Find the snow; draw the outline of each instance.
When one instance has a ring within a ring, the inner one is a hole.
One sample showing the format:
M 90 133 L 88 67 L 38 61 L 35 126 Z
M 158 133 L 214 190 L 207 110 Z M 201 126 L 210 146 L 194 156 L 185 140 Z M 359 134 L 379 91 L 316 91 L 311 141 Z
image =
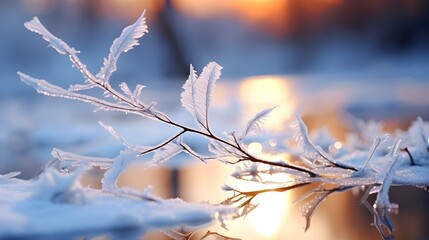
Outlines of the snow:
M 2 143 L 9 141 L 9 136 L 17 136 L 22 133 L 26 142 L 15 144 L 36 155 L 25 156 L 41 165 L 52 157 L 46 156 L 52 146 L 88 155 L 103 153 L 108 157 L 98 158 L 74 155 L 60 150 L 54 150 L 54 158 L 75 161 L 65 168 L 74 170 L 67 174 L 48 168 L 34 179 L 22 180 L 14 178 L 14 173 L 2 175 L 0 179 L 0 213 L 0 238 L 11 237 L 50 235 L 118 228 L 138 228 L 143 232 L 150 228 L 167 229 L 180 225 L 199 226 L 212 222 L 217 214 L 229 213 L 222 208 L 201 204 L 190 204 L 177 200 L 163 200 L 141 193 L 131 193 L 122 189 L 117 189 L 116 180 L 127 165 L 135 161 L 139 151 L 123 151 L 116 157 L 112 155 L 120 151 L 118 144 L 104 138 L 103 130 L 83 122 L 87 120 L 94 122 L 100 118 L 82 113 L 88 110 L 73 104 L 67 109 L 50 101 L 33 100 L 32 95 L 22 102 L 12 100 L 0 103 L 4 112 L 1 116 Z M 344 186 L 383 184 L 382 188 L 371 193 L 379 193 L 382 189 L 380 204 L 391 205 L 387 195 L 390 185 L 428 185 L 428 175 L 427 132 L 425 123 L 417 121 L 406 135 L 398 134 L 390 138 L 373 157 L 368 157 L 371 141 L 383 133 L 377 124 L 367 124 L 368 129 L 361 129 L 364 135 L 352 137 L 345 143 L 339 158 L 335 158 L 335 163 L 358 169 L 353 175 L 350 170 L 320 167 L 316 172 L 322 176 L 331 176 L 329 180 L 322 178 L 305 179 L 307 175 L 292 171 L 286 172 L 304 180 L 334 183 Z M 332 105 L 342 102 L 341 109 L 373 106 L 374 103 L 398 106 L 427 106 L 428 102 L 421 94 L 411 94 L 417 89 L 428 89 L 425 67 L 421 67 L 426 60 L 418 58 L 405 63 L 413 66 L 403 66 L 407 69 L 404 73 L 398 68 L 391 74 L 395 78 L 388 84 L 384 81 L 373 83 L 371 78 L 365 82 L 342 82 L 350 74 L 331 69 L 338 66 L 336 61 L 332 61 L 331 48 L 327 48 L 326 53 L 320 57 L 320 68 L 329 69 L 325 77 L 330 79 L 332 72 L 341 74 L 327 82 L 315 83 L 315 76 L 300 76 L 304 83 L 297 83 L 297 101 L 305 110 L 308 105 L 317 106 L 325 101 Z M 140 143 L 142 135 L 146 145 L 159 146 L 173 130 L 148 127 L 140 135 L 141 120 L 127 116 L 127 120 L 110 118 L 119 132 L 129 136 L 127 140 Z M 237 66 L 237 55 L 222 63 L 227 66 L 227 75 L 259 74 L 257 66 L 268 59 L 281 60 L 280 42 L 267 49 L 258 49 L 250 54 L 249 61 Z M 175 84 L 156 83 L 157 91 L 141 93 L 142 85 L 137 85 L 133 93 L 124 83 L 119 88 L 136 104 L 142 103 L 139 96 L 158 95 L 173 112 L 172 117 L 187 126 L 190 120 L 181 112 L 177 112 L 178 106 L 177 99 L 164 89 Z M 77 182 L 85 169 L 83 165 L 110 168 L 104 176 L 102 190 L 84 188 Z M 208 131 L 207 114 L 213 86 L 209 84 L 199 99 L 204 99 L 199 109 L 191 112 Z M 395 139 L 403 139 L 417 165 L 410 166 L 408 157 L 402 151 L 400 159 L 384 158 Z M 22 78 L 33 85 L 45 87 L 42 91 L 57 91 L 53 93 L 90 101 L 95 100 L 78 94 L 70 94 L 66 89 L 57 88 L 43 81 L 21 74 Z M 300 121 L 307 148 L 304 152 L 309 151 L 317 156 L 326 157 L 325 148 L 318 148 L 318 141 L 310 142 L 304 123 Z M 174 155 L 182 144 L 181 139 L 177 142 L 173 141 L 174 149 L 167 143 L 154 157 L 165 161 L 172 153 L 160 157 L 162 150 L 173 150 Z M 221 115 L 212 114 L 211 118 L 221 126 L 235 127 L 238 121 L 225 121 Z M 230 153 L 228 146 L 213 143 L 210 148 L 219 154 Z M 186 139 L 193 149 L 204 148 L 205 144 L 194 138 Z M 268 68 L 270 73 L 282 73 L 283 64 L 273 63 Z M 17 157 L 14 148 L 3 150 L 5 159 Z M 112 130 L 110 126 L 104 125 L 108 132 L 123 143 L 121 136 Z M 116 60 L 109 57 L 104 66 L 111 61 L 113 68 L 108 69 L 108 75 L 116 69 Z M 204 58 L 208 55 L 215 59 L 219 57 L 216 52 L 219 46 L 215 46 Z M 74 85 L 74 92 L 95 86 L 90 84 L 85 86 Z M 62 67 L 53 66 L 52 75 L 62 74 Z M 236 110 L 232 105 L 222 111 L 236 115 Z M 157 113 L 151 103 L 146 114 Z M 252 165 L 252 176 L 256 178 L 257 165 Z M 63 42 L 57 41 L 54 47 L 64 49 Z M 11 92 L 27 92 L 19 88 L 11 87 Z M 227 88 L 234 88 L 235 83 L 224 83 Z M 86 72 L 86 68 L 78 62 L 77 67 Z M 411 82 L 402 80 L 404 76 L 415 80 Z M 244 49 L 250 49 L 246 43 L 239 46 Z M 138 195 L 152 200 L 135 199 Z M 75 50 L 71 48 L 65 52 L 76 54 Z M 413 140 L 421 138 L 422 132 L 424 142 Z M 153 62 L 148 68 L 157 69 Z M 75 116 L 83 116 L 81 123 Z M 195 42 L 190 39 L 188 44 L 193 46 Z M 132 149 L 134 145 L 130 143 L 125 145 Z M 215 75 L 214 80 L 208 81 L 213 83 L 219 77 Z M 374 68 L 365 73 L 373 74 Z M 384 75 L 376 80 L 389 78 Z M 55 116 L 46 118 L 51 115 L 54 108 Z M 231 140 L 234 134 L 226 135 Z M 303 152 L 291 151 L 295 155 Z M 399 58 L 397 65 L 404 62 Z M 28 110 L 34 108 L 46 111 Z M 133 108 L 124 110 L 131 113 Z M 167 120 L 163 114 L 158 116 Z M 385 171 L 392 167 L 391 173 Z M 145 77 L 154 73 L 150 71 Z M 185 165 L 180 161 L 179 167 Z M 413 68 L 418 70 L 414 75 Z M 150 159 L 139 159 L 144 162 Z M 45 55 L 34 54 L 40 57 Z
M 119 188 L 116 181 L 132 162 L 147 162 L 148 158 L 144 155 L 149 151 L 155 153 L 151 164 L 165 161 L 182 150 L 190 149 L 187 145 L 182 144 L 180 135 L 185 132 L 186 127 L 182 127 L 182 132 L 148 151 L 142 152 L 143 146 L 132 147 L 128 143 L 126 149 L 121 151 L 117 157 L 109 158 L 84 156 L 55 149 L 51 152 L 53 158 L 36 178 L 25 180 L 0 188 L 1 193 L 18 197 L 3 198 L 0 204 L 12 206 L 12 209 L 5 208 L 6 215 L 1 217 L 16 219 L 16 223 L 12 221 L 1 227 L 0 238 L 16 238 L 39 236 L 49 236 L 74 232 L 80 233 L 98 230 L 139 228 L 143 234 L 146 229 L 168 229 L 180 226 L 189 226 L 196 227 L 210 223 L 216 218 L 224 219 L 235 209 L 223 206 L 217 207 L 206 204 L 190 204 L 177 199 L 163 200 L 151 195 L 150 188 L 140 193 L 130 189 Z M 35 88 L 37 92 L 49 96 L 82 101 L 96 105 L 98 110 L 108 111 L 113 110 L 133 114 L 176 126 L 182 126 L 171 121 L 165 114 L 156 110 L 154 104 L 146 105 L 139 100 L 142 86 L 138 84 L 133 94 L 126 85 L 120 83 L 121 93 L 109 84 L 108 79 L 116 69 L 116 62 L 121 52 L 126 52 L 139 44 L 138 40 L 147 30 L 143 13 L 134 24 L 124 29 L 120 37 L 113 41 L 108 59 L 104 61 L 104 65 L 96 78 L 76 56 L 79 52 L 49 32 L 36 17 L 24 25 L 31 31 L 38 33 L 59 53 L 68 55 L 71 62 L 83 75 L 90 87 L 72 85 L 70 91 L 42 79 L 37 79 L 20 72 L 18 74 L 23 82 Z M 188 99 L 196 110 L 193 115 L 204 114 L 204 126 L 209 133 L 207 113 L 214 81 L 220 76 L 220 66 L 214 63 L 203 71 L 200 83 L 208 85 L 206 89 L 195 89 L 200 92 L 198 102 L 203 97 L 207 99 L 204 109 L 195 108 L 196 102 L 193 95 Z M 101 179 L 102 190 L 80 187 L 80 179 L 83 173 L 93 167 L 98 167 L 106 171 Z M 103 93 L 104 99 L 80 92 L 89 88 L 100 88 Z M 124 139 L 110 126 L 101 124 L 113 137 L 125 144 Z M 2 176 L 0 183 L 7 184 L 17 173 L 10 173 Z M 211 68 L 219 69 L 213 76 Z M 193 83 L 186 88 L 195 90 Z M 192 154 L 196 153 L 188 150 Z
M 63 236 L 73 233 L 81 237 L 99 231 L 110 231 L 116 229 L 139 229 L 142 235 L 146 229 L 168 229 L 184 225 L 195 227 L 210 224 L 218 214 L 224 215 L 231 213 L 231 209 L 224 207 L 215 207 L 205 204 L 186 203 L 178 199 L 150 201 L 133 197 L 119 196 L 120 190 L 116 193 L 109 193 L 98 190 L 80 186 L 78 181 L 84 169 L 70 173 L 61 173 L 56 170 L 48 168 L 35 180 L 21 180 L 14 178 L 0 179 L 0 208 L 1 212 L 0 219 L 0 239 L 13 238 Z

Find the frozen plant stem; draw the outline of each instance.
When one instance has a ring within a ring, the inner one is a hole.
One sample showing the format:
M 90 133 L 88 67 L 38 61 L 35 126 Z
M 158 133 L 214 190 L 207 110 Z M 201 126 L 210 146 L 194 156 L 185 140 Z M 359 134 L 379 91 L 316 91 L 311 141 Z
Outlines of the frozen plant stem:
M 18 74 L 23 82 L 32 86 L 40 93 L 50 96 L 78 100 L 95 105 L 97 110 L 116 111 L 135 114 L 177 128 L 179 131 L 157 145 L 149 147 L 129 144 L 110 127 L 103 125 L 114 137 L 122 141 L 126 149 L 113 159 L 98 158 L 82 156 L 55 149 L 51 153 L 57 161 L 63 164 L 62 168 L 70 168 L 78 166 L 99 167 L 107 170 L 102 179 L 103 191 L 122 196 L 136 197 L 145 201 L 161 202 L 161 200 L 149 194 L 143 194 L 118 187 L 116 183 L 120 175 L 132 162 L 143 161 L 149 166 L 161 164 L 182 151 L 201 161 L 216 160 L 229 164 L 237 165 L 237 170 L 231 175 L 239 180 L 257 182 L 264 185 L 260 189 L 249 191 L 242 191 L 226 185 L 224 191 L 231 191 L 233 195 L 221 203 L 238 209 L 238 216 L 221 216 L 219 220 L 244 216 L 257 206 L 251 202 L 255 197 L 266 192 L 284 192 L 303 187 L 316 185 L 316 187 L 300 198 L 302 213 L 306 220 L 306 231 L 310 226 L 311 218 L 319 206 L 333 193 L 366 188 L 361 201 L 374 216 L 374 222 L 382 238 L 388 239 L 394 231 L 390 216 L 398 206 L 390 202 L 388 195 L 391 186 L 429 186 L 429 144 L 427 139 L 429 126 L 420 118 L 410 126 L 407 132 L 388 136 L 384 134 L 373 139 L 363 137 L 370 127 L 364 128 L 343 144 L 341 154 L 329 150 L 311 139 L 304 121 L 296 114 L 296 123 L 292 130 L 295 134 L 293 139 L 287 133 L 281 139 L 277 152 L 291 155 L 290 160 L 281 159 L 277 161 L 267 160 L 261 155 L 256 156 L 249 151 L 246 141 L 253 133 L 262 136 L 261 129 L 264 120 L 277 106 L 263 110 L 248 121 L 241 135 L 234 132 L 221 136 L 214 133 L 210 127 L 209 115 L 210 105 L 216 82 L 220 77 L 222 68 L 218 63 L 211 62 L 205 66 L 199 77 L 191 64 L 189 77 L 184 84 L 180 100 L 182 105 L 194 118 L 198 127 L 191 127 L 177 122 L 155 108 L 155 103 L 146 104 L 140 99 L 144 86 L 139 84 L 132 91 L 126 83 L 120 83 L 117 91 L 110 83 L 110 78 L 116 70 L 116 63 L 121 55 L 139 44 L 138 40 L 148 31 L 143 12 L 136 22 L 124 29 L 119 37 L 114 40 L 98 74 L 91 73 L 77 56 L 79 52 L 49 32 L 36 17 L 25 24 L 28 29 L 41 35 L 58 53 L 68 55 L 69 59 L 85 78 L 85 84 L 71 85 L 67 90 L 44 80 L 34 78 L 20 72 Z M 205 156 L 195 151 L 183 141 L 184 134 L 193 134 L 206 138 L 211 156 Z M 103 98 L 85 94 L 84 90 L 95 88 L 101 89 Z M 286 175 L 285 181 L 276 182 L 264 179 L 275 176 Z M 367 199 L 370 194 L 377 194 L 377 199 L 374 205 L 369 204 Z M 154 153 L 149 165 L 142 156 Z M 388 235 L 382 231 L 383 227 L 388 228 Z M 173 230 L 167 233 L 176 236 Z M 209 235 L 223 236 L 209 232 Z M 291 144 L 292 139 L 298 144 Z

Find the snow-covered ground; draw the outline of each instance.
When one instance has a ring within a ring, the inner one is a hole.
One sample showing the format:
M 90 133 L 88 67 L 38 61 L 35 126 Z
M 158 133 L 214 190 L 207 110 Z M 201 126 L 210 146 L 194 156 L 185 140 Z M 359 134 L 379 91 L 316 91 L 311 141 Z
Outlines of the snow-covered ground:
M 294 47 L 281 42 L 262 37 L 247 41 L 255 34 L 238 23 L 228 20 L 200 22 L 185 18 L 177 21 L 179 37 L 190 60 L 199 71 L 208 61 L 215 60 L 224 66 L 223 75 L 217 87 L 221 92 L 215 100 L 212 117 L 216 130 L 234 130 L 247 120 L 237 117 L 237 111 L 247 114 L 251 101 L 237 94 L 252 76 L 259 76 L 259 81 L 274 78 L 286 83 L 294 106 L 293 110 L 310 115 L 323 109 L 333 109 L 342 113 L 346 111 L 357 117 L 368 119 L 410 121 L 421 115 L 427 121 L 429 101 L 426 94 L 429 89 L 429 52 L 417 49 L 394 57 L 371 53 L 372 47 L 364 42 L 359 45 L 351 39 L 345 40 L 341 37 L 322 44 L 318 54 L 306 71 L 298 73 L 287 66 L 293 61 Z M 111 125 L 131 142 L 154 146 L 173 133 L 176 129 L 162 128 L 143 119 L 114 113 L 92 113 L 93 108 L 81 103 L 45 97 L 35 94 L 33 89 L 20 82 L 16 71 L 24 71 L 64 86 L 82 80 L 79 72 L 71 68 L 67 59 L 45 48 L 45 43 L 23 27 L 23 23 L 31 19 L 35 13 L 24 9 L 17 3 L 0 3 L 0 80 L 3 86 L 0 91 L 0 173 L 4 174 L 12 171 L 21 171 L 20 178 L 27 179 L 39 174 L 42 165 L 51 160 L 51 149 L 56 148 L 85 155 L 113 157 L 124 147 L 98 125 L 98 121 Z M 36 180 L 25 181 L 0 177 L 2 189 L 9 197 L 2 198 L 0 212 L 23 224 L 11 226 L 6 222 L 0 222 L 0 231 L 6 236 L 25 229 L 43 237 L 49 226 L 44 224 L 35 225 L 32 229 L 27 229 L 25 223 L 29 219 L 43 219 L 43 209 L 65 213 L 59 216 L 69 219 L 75 216 L 75 229 L 104 229 L 125 218 L 124 223 L 137 224 L 157 228 L 170 227 L 181 221 L 202 224 L 209 222 L 216 211 L 212 208 L 202 212 L 195 212 L 191 205 L 174 200 L 160 204 L 141 202 L 113 195 L 96 193 L 80 189 L 72 198 L 76 205 L 65 209 L 63 205 L 48 206 L 46 201 L 35 196 L 45 189 L 34 187 L 46 180 L 54 185 L 63 183 L 61 174 L 47 171 Z M 154 27 L 136 50 L 123 56 L 118 65 L 119 70 L 112 81 L 144 84 L 148 88 L 143 90 L 145 100 L 158 102 L 158 107 L 177 121 L 192 124 L 192 118 L 180 108 L 179 102 L 181 86 L 185 79 L 168 76 L 161 66 L 168 64 L 168 53 L 164 48 L 158 29 Z M 91 26 L 86 20 L 76 21 L 79 11 L 67 11 L 63 9 L 64 16 L 48 13 L 39 17 L 46 20 L 46 25 L 54 32 L 82 52 L 82 59 L 91 70 L 99 68 L 111 42 L 126 24 L 105 18 Z M 104 221 L 81 221 L 73 212 L 83 210 L 93 212 L 93 217 Z M 28 212 L 20 202 L 30 197 L 35 200 L 30 202 L 40 207 L 40 212 Z M 44 219 L 56 222 L 59 234 L 69 231 L 67 223 L 57 219 Z M 158 209 L 169 211 L 170 207 L 183 210 L 172 216 L 157 216 Z M 205 144 L 197 139 L 190 139 L 193 148 L 204 148 Z M 16 183 L 27 191 L 6 188 L 9 182 Z M 136 215 L 152 216 L 147 219 L 139 219 Z M 105 200 L 103 206 L 95 204 L 101 199 Z M 122 205 L 135 207 L 122 211 Z M 198 219 L 184 219 L 188 216 L 203 217 Z M 117 209 L 110 213 L 104 209 Z M 176 166 L 183 164 L 183 157 Z M 186 163 L 196 163 L 187 159 Z M 84 200 L 88 205 L 80 205 Z M 124 215 L 113 215 L 120 212 Z
M 107 232 L 121 239 L 132 239 L 145 234 L 147 230 L 154 229 L 167 231 L 171 228 L 182 226 L 195 227 L 210 224 L 218 215 L 229 214 L 227 208 L 209 206 L 202 204 L 188 204 L 178 199 L 162 200 L 151 196 L 149 192 L 140 194 L 132 191 L 128 192 L 114 192 L 110 194 L 89 188 L 82 188 L 79 184 L 79 179 L 82 171 L 72 174 L 63 174 L 49 168 L 35 180 L 26 181 L 14 178 L 13 173 L 8 175 L 0 175 L 0 189 L 2 193 L 0 199 L 0 209 L 2 213 L 0 220 L 0 239 L 75 239 L 83 235 L 87 237 L 96 236 Z

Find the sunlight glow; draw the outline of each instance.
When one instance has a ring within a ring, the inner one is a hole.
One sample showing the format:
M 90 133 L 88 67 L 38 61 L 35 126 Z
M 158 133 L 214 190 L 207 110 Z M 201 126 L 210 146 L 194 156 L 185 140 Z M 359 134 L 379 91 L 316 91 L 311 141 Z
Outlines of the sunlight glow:
M 257 142 L 253 142 L 248 145 L 248 150 L 251 154 L 255 155 L 259 155 L 262 151 L 262 147 L 261 143 Z
M 276 35 L 291 34 L 303 24 L 297 23 L 303 20 L 312 22 L 323 18 L 329 10 L 345 0 L 319 0 L 315 1 L 291 0 L 202 0 L 198 1 L 192 0 L 171 0 L 172 6 L 179 12 L 189 16 L 203 19 L 214 18 L 228 18 L 233 17 L 253 27 L 262 30 L 267 33 Z
M 143 9 L 146 9 L 145 17 L 150 18 L 157 15 L 164 8 L 165 4 L 165 0 L 123 0 L 119 1 L 115 0 L 104 0 L 102 4 L 97 4 L 93 6 L 88 4 L 90 8 L 92 7 L 95 14 L 99 16 L 113 18 L 121 19 L 129 21 L 137 18 L 141 13 Z
M 278 105 L 279 107 L 274 110 L 263 122 L 260 128 L 270 131 L 282 131 L 287 126 L 286 122 L 290 119 L 295 109 L 295 105 L 291 92 L 290 79 L 284 77 L 270 76 L 259 76 L 246 79 L 238 87 L 240 100 L 243 104 L 244 121 L 248 121 L 257 113 L 265 109 Z M 286 203 L 288 199 L 288 193 L 283 193 L 273 192 L 259 195 L 255 198 L 255 202 L 259 206 L 246 217 L 255 230 L 260 234 L 260 238 L 271 239 L 275 239 L 283 222 L 287 208 Z M 248 147 L 250 153 L 257 155 L 262 155 L 262 145 L 257 142 L 251 142 Z M 262 179 L 273 181 L 284 182 L 285 175 L 280 174 L 274 175 L 265 175 Z M 276 146 L 277 142 L 271 141 L 269 146 Z
M 259 77 L 246 78 L 239 86 L 239 93 L 240 101 L 243 102 L 244 122 L 246 122 L 250 119 L 257 113 L 267 108 L 278 105 L 279 107 L 272 112 L 264 122 L 263 129 L 274 131 L 282 131 L 288 125 L 284 123 L 292 116 L 295 109 L 295 106 L 291 92 L 291 88 L 289 84 L 290 79 L 284 77 L 270 76 L 257 76 Z
M 287 1 L 267 0 L 236 0 L 232 1 L 228 0 L 206 0 L 202 1 L 186 0 L 173 0 L 172 3 L 177 10 L 196 17 L 205 18 L 216 16 L 230 15 L 233 14 L 251 22 L 258 20 L 260 21 L 279 22 L 284 19 L 284 11 L 287 7 Z
M 289 194 L 285 192 L 270 192 L 259 195 L 255 199 L 255 203 L 259 204 L 257 208 L 247 216 L 251 224 L 261 236 L 267 239 L 272 239 L 277 235 L 281 225 L 283 223 L 282 218 L 286 215 L 287 207 L 287 202 Z
M 338 141 L 334 143 L 335 150 L 336 149 L 338 150 L 342 148 L 342 143 Z

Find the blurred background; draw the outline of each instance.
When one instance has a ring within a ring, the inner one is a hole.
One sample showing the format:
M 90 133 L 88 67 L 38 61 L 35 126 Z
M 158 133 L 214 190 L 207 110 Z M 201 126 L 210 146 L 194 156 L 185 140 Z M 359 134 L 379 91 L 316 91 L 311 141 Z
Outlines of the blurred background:
M 112 76 L 112 83 L 126 82 L 132 86 L 138 83 L 145 85 L 144 96 L 147 102 L 156 101 L 160 109 L 179 121 L 192 124 L 192 119 L 178 104 L 181 88 L 189 73 L 189 64 L 193 64 L 198 73 L 209 61 L 215 61 L 224 67 L 221 79 L 217 85 L 211 117 L 217 131 L 241 129 L 244 123 L 259 110 L 276 105 L 282 106 L 267 124 L 268 130 L 275 132 L 285 131 L 292 112 L 300 112 L 311 131 L 327 126 L 329 132 L 341 142 L 346 138 L 346 132 L 353 128 L 354 119 L 383 121 L 385 130 L 404 129 L 419 116 L 429 120 L 429 2 L 424 0 L 234 0 L 88 0 L 5 0 L 0 2 L 0 140 L 0 173 L 20 170 L 23 178 L 33 178 L 50 158 L 50 151 L 54 147 L 84 155 L 115 156 L 123 147 L 96 123 L 100 120 L 113 126 L 132 142 L 154 146 L 176 130 L 167 128 L 160 131 L 145 120 L 113 113 L 92 113 L 93 108 L 85 104 L 40 96 L 19 80 L 16 72 L 21 71 L 37 78 L 42 78 L 65 87 L 72 83 L 79 83 L 84 80 L 65 58 L 47 47 L 44 41 L 24 28 L 23 23 L 37 16 L 51 32 L 81 52 L 79 56 L 92 72 L 97 72 L 113 40 L 146 9 L 149 31 L 140 41 L 141 45 L 122 56 L 118 63 L 118 71 Z M 291 204 L 298 193 L 268 195 L 265 200 L 267 207 L 245 221 L 231 223 L 230 231 L 218 230 L 227 235 L 247 239 L 372 239 L 379 237 L 374 228 L 368 225 L 373 219 L 366 210 L 356 204 L 358 198 L 348 194 L 334 196 L 326 202 L 316 214 L 310 231 L 303 234 L 304 220 L 298 216 L 298 204 Z M 136 166 L 122 176 L 121 183 L 141 190 L 149 184 L 154 185 L 155 193 L 164 197 L 180 197 L 189 201 L 206 201 L 219 202 L 227 196 L 219 189 L 233 169 L 217 163 L 203 165 L 180 156 L 178 161 L 155 169 L 145 170 Z M 429 214 L 429 195 L 421 190 L 402 188 L 392 191 L 392 197 L 401 205 L 400 214 L 395 217 L 397 239 L 429 239 L 429 230 L 424 226 Z M 203 140 L 190 138 L 191 145 L 198 150 L 206 150 Z

